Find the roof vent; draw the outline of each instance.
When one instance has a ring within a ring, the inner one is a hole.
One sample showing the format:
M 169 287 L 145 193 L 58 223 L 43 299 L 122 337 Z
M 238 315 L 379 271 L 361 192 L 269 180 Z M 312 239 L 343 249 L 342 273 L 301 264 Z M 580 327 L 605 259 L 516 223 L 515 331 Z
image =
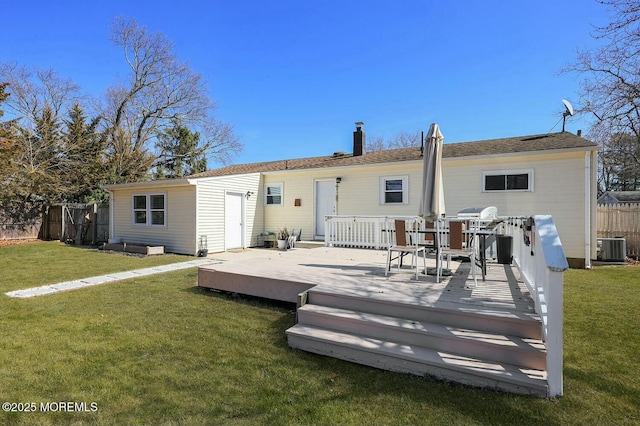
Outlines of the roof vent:
M 333 153 L 333 157 L 342 157 L 346 155 L 346 152 L 344 151 L 338 151 Z
M 544 139 L 550 136 L 551 135 L 537 135 L 539 136 L 535 136 L 527 137 L 522 139 L 523 142 L 528 141 L 532 141 L 537 140 Z

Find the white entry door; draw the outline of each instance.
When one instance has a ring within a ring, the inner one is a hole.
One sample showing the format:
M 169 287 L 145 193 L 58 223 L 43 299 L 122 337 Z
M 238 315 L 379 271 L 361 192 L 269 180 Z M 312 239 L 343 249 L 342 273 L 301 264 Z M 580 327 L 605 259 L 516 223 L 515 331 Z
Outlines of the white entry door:
M 325 232 L 325 215 L 336 215 L 336 203 L 335 180 L 327 180 L 325 181 L 316 181 L 315 226 L 315 235 L 316 239 L 324 238 Z
M 244 223 L 243 216 L 243 194 L 237 193 L 226 193 L 225 198 L 225 250 L 244 247 L 243 246 Z

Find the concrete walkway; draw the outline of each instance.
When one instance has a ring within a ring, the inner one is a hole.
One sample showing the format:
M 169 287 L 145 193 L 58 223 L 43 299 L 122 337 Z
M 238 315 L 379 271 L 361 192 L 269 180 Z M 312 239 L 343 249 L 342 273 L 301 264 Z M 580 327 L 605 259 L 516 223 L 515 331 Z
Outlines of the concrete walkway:
M 146 276 L 168 272 L 195 267 L 216 262 L 216 259 L 198 259 L 185 262 L 176 263 L 142 269 L 127 271 L 75 280 L 25 289 L 13 291 L 4 294 L 10 297 L 21 298 L 28 298 L 52 294 L 65 291 L 108 283 L 132 278 L 136 278 Z

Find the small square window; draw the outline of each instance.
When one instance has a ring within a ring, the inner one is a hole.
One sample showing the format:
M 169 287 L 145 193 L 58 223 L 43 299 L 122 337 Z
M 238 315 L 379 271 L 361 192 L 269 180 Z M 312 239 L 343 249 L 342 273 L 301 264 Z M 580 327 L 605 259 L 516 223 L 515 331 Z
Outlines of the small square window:
M 150 208 L 155 210 L 164 209 L 164 195 L 150 195 L 150 202 L 151 206 Z
M 529 188 L 528 181 L 528 174 L 516 174 L 512 175 L 507 175 L 507 190 L 526 190 Z
M 380 177 L 380 204 L 386 205 L 387 204 L 408 204 L 408 176 L 400 176 L 396 177 Z
M 143 196 L 138 195 L 134 196 L 134 209 L 146 209 L 146 196 Z
M 505 179 L 504 175 L 486 175 L 485 178 L 485 190 L 506 190 L 505 183 Z
M 283 186 L 282 182 L 277 184 L 269 184 L 265 185 L 265 205 L 283 205 Z
M 165 224 L 164 217 L 164 211 L 152 211 L 151 216 L 151 224 L 154 225 L 163 225 Z
M 135 211 L 134 215 L 136 224 L 146 224 L 147 212 L 145 211 Z

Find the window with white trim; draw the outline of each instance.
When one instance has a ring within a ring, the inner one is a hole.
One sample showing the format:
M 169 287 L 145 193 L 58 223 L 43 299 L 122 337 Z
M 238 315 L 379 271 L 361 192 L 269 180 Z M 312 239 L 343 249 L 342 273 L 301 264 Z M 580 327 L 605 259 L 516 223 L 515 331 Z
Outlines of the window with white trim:
M 393 176 L 389 177 L 380 177 L 380 204 L 387 205 L 404 204 L 408 204 L 408 176 Z
M 265 205 L 276 205 L 280 206 L 283 205 L 283 183 L 272 183 L 270 184 L 265 184 Z
M 166 226 L 166 194 L 162 193 L 155 193 L 153 194 L 137 194 L 133 195 L 133 223 L 137 225 L 156 226 Z
M 493 171 L 487 172 L 483 172 L 483 192 L 502 192 L 506 191 L 513 192 L 533 192 L 533 170 L 527 170 Z

